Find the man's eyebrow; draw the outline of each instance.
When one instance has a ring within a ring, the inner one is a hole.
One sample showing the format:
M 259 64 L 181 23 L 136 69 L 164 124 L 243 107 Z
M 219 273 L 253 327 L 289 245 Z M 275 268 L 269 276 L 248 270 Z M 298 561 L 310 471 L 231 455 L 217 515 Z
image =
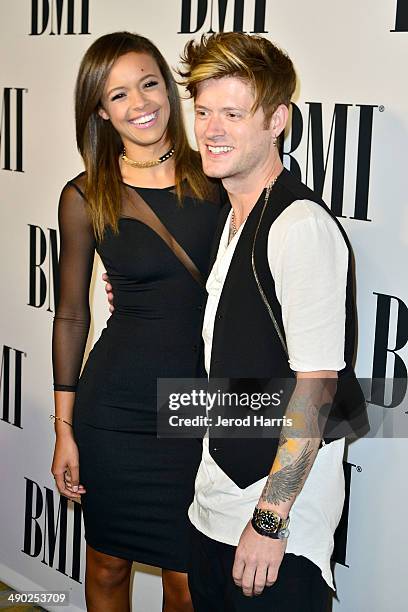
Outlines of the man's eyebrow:
M 235 111 L 248 112 L 248 109 L 245 108 L 240 106 L 235 106 L 233 107 L 223 107 L 222 110 L 225 111 Z
M 229 106 L 227 107 L 222 107 L 221 110 L 224 111 L 232 111 L 249 112 L 249 110 L 243 107 L 238 106 L 232 107 L 233 106 Z M 206 110 L 211 110 L 206 107 L 200 104 L 195 104 L 195 108 L 197 109 Z

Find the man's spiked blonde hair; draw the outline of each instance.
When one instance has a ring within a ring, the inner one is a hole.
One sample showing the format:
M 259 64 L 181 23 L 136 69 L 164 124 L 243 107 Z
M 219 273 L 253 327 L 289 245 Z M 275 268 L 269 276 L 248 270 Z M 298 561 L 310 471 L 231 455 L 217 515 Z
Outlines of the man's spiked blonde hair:
M 192 98 L 196 97 L 198 84 L 208 79 L 232 76 L 240 78 L 249 83 L 253 90 L 255 99 L 252 110 L 253 113 L 261 106 L 265 116 L 265 127 L 267 127 L 274 112 L 281 103 L 288 106 L 296 86 L 296 74 L 291 60 L 284 52 L 264 37 L 232 32 L 226 32 L 209 35 L 203 35 L 199 41 L 192 40 L 187 43 L 181 58 L 184 68 L 179 68 L 179 73 L 183 79 L 183 83 Z

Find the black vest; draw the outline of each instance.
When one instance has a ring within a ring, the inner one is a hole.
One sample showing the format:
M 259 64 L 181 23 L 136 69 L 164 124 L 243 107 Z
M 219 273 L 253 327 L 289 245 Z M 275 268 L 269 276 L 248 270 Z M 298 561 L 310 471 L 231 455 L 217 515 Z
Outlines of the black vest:
M 258 226 L 264 206 L 264 191 L 248 217 L 235 250 L 223 288 L 215 318 L 210 371 L 210 391 L 214 391 L 211 379 L 223 379 L 222 391 L 232 392 L 247 389 L 252 392 L 276 389 L 276 379 L 291 381 L 294 388 L 294 374 L 289 366 L 287 356 L 263 301 L 253 272 L 252 261 L 252 251 L 256 230 L 257 234 L 254 252 L 254 261 L 260 283 L 281 331 L 284 335 L 281 308 L 276 296 L 273 279 L 267 257 L 267 244 L 270 227 L 281 213 L 296 200 L 311 200 L 322 206 L 336 222 L 347 245 L 349 253 L 349 262 L 346 295 L 346 308 L 345 367 L 339 375 L 335 406 L 332 410 L 335 415 L 331 422 L 332 431 L 325 430 L 325 441 L 344 436 L 344 431 L 339 435 L 333 434 L 333 423 L 359 413 L 361 426 L 361 414 L 364 398 L 354 375 L 353 364 L 356 325 L 352 257 L 351 247 L 343 228 L 327 206 L 312 191 L 284 169 L 273 187 L 258 230 Z M 210 428 L 210 453 L 219 466 L 239 487 L 244 488 L 268 474 L 272 465 L 278 446 L 278 438 L 256 438 L 216 437 Z M 212 265 L 215 260 L 220 239 L 230 208 L 229 203 L 221 213 L 212 256 Z M 236 407 L 223 408 L 224 416 L 237 417 Z M 273 389 L 267 383 L 273 378 Z

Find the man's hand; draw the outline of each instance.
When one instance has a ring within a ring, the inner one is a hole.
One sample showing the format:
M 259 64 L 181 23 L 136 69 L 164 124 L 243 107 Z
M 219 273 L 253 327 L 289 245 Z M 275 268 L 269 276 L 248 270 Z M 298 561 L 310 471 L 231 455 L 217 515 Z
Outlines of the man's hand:
M 245 528 L 242 534 L 236 551 L 234 564 L 232 573 L 235 584 L 242 588 L 244 595 L 248 596 L 259 595 L 261 594 L 265 586 L 272 586 L 277 579 L 279 568 L 285 552 L 287 543 L 286 539 L 275 539 L 260 535 L 253 528 L 250 521 Z
M 112 285 L 111 285 L 109 281 L 109 277 L 107 273 L 103 273 L 102 276 L 102 280 L 105 281 L 105 291 L 107 295 L 109 304 L 109 310 L 112 314 L 114 311 L 114 307 L 113 302 L 114 298 Z

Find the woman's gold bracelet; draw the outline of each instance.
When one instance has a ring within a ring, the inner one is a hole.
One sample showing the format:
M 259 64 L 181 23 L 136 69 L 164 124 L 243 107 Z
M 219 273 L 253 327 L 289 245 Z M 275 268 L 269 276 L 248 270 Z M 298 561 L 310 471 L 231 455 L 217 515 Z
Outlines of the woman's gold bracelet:
M 58 420 L 63 422 L 71 427 L 73 427 L 71 423 L 67 421 L 62 418 L 55 415 L 51 414 L 49 418 L 54 420 L 54 421 Z

